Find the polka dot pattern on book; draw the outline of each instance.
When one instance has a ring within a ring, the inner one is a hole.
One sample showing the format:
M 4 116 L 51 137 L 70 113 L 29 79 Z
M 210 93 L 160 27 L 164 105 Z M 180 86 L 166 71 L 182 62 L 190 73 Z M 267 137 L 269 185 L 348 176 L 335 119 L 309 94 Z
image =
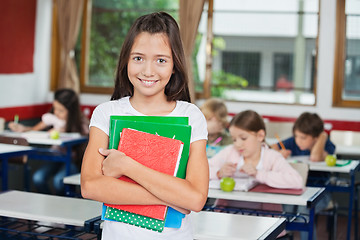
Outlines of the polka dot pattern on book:
M 165 222 L 165 221 L 160 220 L 140 215 L 121 210 L 115 208 L 109 207 L 106 208 L 105 217 L 107 219 L 112 220 L 129 224 L 148 229 L 155 231 L 162 232 L 164 228 Z

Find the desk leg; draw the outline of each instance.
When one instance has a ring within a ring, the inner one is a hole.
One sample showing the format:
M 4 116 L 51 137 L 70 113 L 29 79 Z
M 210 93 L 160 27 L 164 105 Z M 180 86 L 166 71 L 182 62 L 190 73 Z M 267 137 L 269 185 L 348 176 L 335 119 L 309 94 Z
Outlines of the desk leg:
M 71 170 L 72 154 L 72 146 L 70 145 L 71 146 L 67 146 L 67 151 L 66 160 L 65 165 L 66 163 L 66 172 L 65 176 L 69 176 L 71 174 Z M 65 189 L 65 193 L 68 193 L 70 190 L 68 183 L 67 185 L 66 183 L 64 187 Z
M 314 227 L 315 210 L 315 207 L 314 207 L 310 209 L 309 219 L 308 234 L 308 239 L 311 240 L 313 239 L 314 229 L 315 225 Z
M 348 222 L 347 229 L 347 239 L 350 240 L 351 232 L 352 219 L 353 215 L 352 212 L 354 197 L 355 179 L 355 174 L 353 171 L 351 174 L 350 184 L 349 199 Z
M 8 190 L 8 158 L 6 157 L 5 156 L 2 160 L 2 172 L 1 170 L 2 178 L 2 191 L 4 191 Z

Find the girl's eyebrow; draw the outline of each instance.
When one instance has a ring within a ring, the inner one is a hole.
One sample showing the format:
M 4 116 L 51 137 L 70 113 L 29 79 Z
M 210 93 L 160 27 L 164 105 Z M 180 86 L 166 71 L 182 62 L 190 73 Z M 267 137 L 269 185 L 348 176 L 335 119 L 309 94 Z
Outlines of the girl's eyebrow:
M 154 56 L 159 57 L 171 59 L 171 56 L 164 54 L 159 54 Z M 140 52 L 131 52 L 130 55 L 142 55 L 140 56 L 146 55 Z

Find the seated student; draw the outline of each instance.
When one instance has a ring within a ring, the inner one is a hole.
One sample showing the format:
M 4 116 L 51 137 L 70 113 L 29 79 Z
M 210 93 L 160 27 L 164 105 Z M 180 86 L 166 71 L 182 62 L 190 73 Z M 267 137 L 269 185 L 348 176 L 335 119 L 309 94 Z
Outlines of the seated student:
M 303 112 L 297 119 L 294 124 L 293 129 L 293 136 L 286 139 L 287 140 L 282 141 L 286 149 L 281 149 L 280 143 L 273 144 L 271 147 L 279 152 L 286 158 L 289 156 L 299 156 L 310 155 L 310 160 L 316 162 L 320 161 L 324 161 L 325 157 L 329 154 L 334 154 L 335 150 L 335 145 L 329 140 L 328 135 L 324 130 L 324 125 L 322 119 L 315 113 Z
M 264 121 L 259 114 L 251 110 L 247 110 L 239 113 L 232 118 L 229 126 L 229 130 L 233 140 L 233 144 L 225 148 L 209 160 L 210 175 L 210 179 L 220 179 L 224 177 L 236 177 L 240 175 L 246 174 L 253 177 L 259 182 L 275 188 L 290 188 L 299 189 L 303 187 L 303 180 L 301 176 L 284 158 L 281 154 L 274 150 L 269 148 L 267 144 L 264 142 L 266 133 Z M 216 200 L 215 206 L 263 210 L 277 211 L 279 212 L 283 211 L 281 205 L 266 203 L 258 203 L 228 200 Z M 279 236 L 285 235 L 284 230 Z
M 51 111 L 42 115 L 41 121 L 34 126 L 26 126 L 18 123 L 10 122 L 9 127 L 12 131 L 21 132 L 29 131 L 33 130 L 36 131 L 49 129 L 49 131 L 56 130 L 60 132 L 78 132 L 82 135 L 87 135 L 89 131 L 88 127 L 89 123 L 88 119 L 81 113 L 79 101 L 77 93 L 70 89 L 60 89 L 55 92 L 54 99 Z M 43 193 L 50 193 L 51 191 L 48 185 L 48 181 L 53 177 L 53 187 L 56 193 L 60 195 L 64 194 L 64 187 L 63 180 L 66 171 L 64 163 L 58 162 L 45 162 L 45 164 L 36 171 L 33 176 L 33 180 L 36 190 Z M 72 163 L 71 168 L 71 174 L 78 173 L 80 169 L 82 157 L 86 146 L 81 145 L 73 149 L 75 163 Z
M 322 119 L 315 113 L 304 112 L 296 120 L 293 127 L 293 136 L 283 141 L 282 142 L 286 149 L 281 149 L 279 142 L 270 146 L 281 153 L 285 158 L 289 156 L 310 156 L 310 160 L 315 162 L 324 161 L 326 156 L 329 154 L 334 154 L 335 150 L 335 146 L 329 139 L 327 134 L 324 130 L 324 125 Z M 321 184 L 329 178 L 329 174 L 324 172 L 309 172 L 307 184 Z M 331 201 L 331 195 L 327 192 L 325 195 L 315 208 L 315 213 L 318 213 L 332 204 Z M 301 232 L 301 239 L 307 239 L 308 236 L 307 232 Z M 307 213 L 307 209 L 305 208 L 299 207 L 298 212 Z M 291 210 L 291 206 L 286 206 L 287 211 Z M 313 239 L 316 239 L 316 231 L 314 231 Z
M 259 114 L 251 110 L 247 110 L 239 113 L 231 119 L 229 130 L 233 140 L 233 144 L 225 148 L 209 160 L 210 174 L 210 179 L 220 179 L 224 177 L 235 177 L 244 173 L 255 178 L 259 182 L 275 188 L 292 188 L 297 189 L 302 188 L 302 177 L 284 158 L 281 154 L 267 146 L 264 141 L 266 133 L 264 121 Z
M 211 98 L 206 100 L 200 108 L 206 119 L 207 123 L 208 136 L 207 147 L 207 153 L 208 157 L 211 157 L 217 153 L 224 146 L 226 146 L 232 143 L 232 139 L 228 132 L 227 128 L 229 123 L 228 122 L 228 113 L 227 108 L 223 100 L 216 98 Z

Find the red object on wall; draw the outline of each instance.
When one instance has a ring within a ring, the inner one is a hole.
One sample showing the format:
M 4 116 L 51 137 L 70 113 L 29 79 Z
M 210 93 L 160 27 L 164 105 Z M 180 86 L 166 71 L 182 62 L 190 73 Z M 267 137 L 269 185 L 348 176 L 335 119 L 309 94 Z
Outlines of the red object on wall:
M 0 25 L 0 73 L 5 74 L 26 73 L 33 72 L 34 45 L 35 27 L 36 5 L 36 0 L 1 0 L 0 14 L 1 18 Z

